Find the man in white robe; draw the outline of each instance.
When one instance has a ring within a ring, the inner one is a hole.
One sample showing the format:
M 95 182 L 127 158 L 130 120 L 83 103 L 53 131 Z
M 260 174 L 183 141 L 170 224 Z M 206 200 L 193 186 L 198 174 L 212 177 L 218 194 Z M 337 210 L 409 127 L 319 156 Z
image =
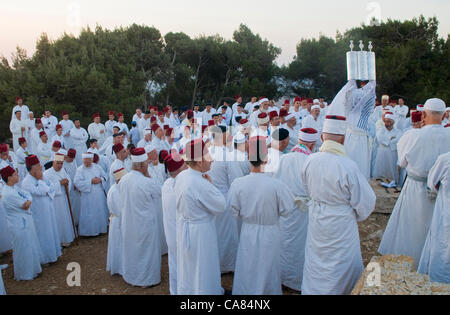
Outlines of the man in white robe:
M 22 112 L 22 116 L 25 120 L 26 117 L 28 117 L 29 110 L 28 106 L 23 104 L 23 99 L 20 97 L 16 97 L 16 103 L 17 105 L 13 108 L 11 118 L 11 120 L 16 119 L 16 117 L 15 112 L 20 111 Z
M 50 142 L 53 143 L 56 141 L 58 141 L 61 143 L 61 147 L 65 149 L 66 149 L 65 139 L 62 133 L 63 131 L 62 126 L 58 124 L 56 127 L 56 134 L 53 135 Z
M 58 229 L 58 233 L 61 244 L 65 247 L 69 246 L 73 241 L 75 237 L 74 226 L 72 220 L 72 216 L 67 197 L 66 191 L 69 192 L 72 187 L 72 182 L 69 176 L 66 172 L 63 167 L 65 156 L 65 151 L 60 151 L 54 155 L 53 167 L 44 172 L 44 176 L 49 180 L 50 180 L 55 188 L 55 196 L 53 200 L 55 209 L 56 220 Z
M 75 126 L 70 132 L 71 137 L 73 145 L 73 147 L 76 151 L 77 152 L 76 156 L 76 160 L 77 166 L 81 166 L 83 163 L 82 157 L 82 153 L 86 152 L 87 148 L 86 143 L 89 138 L 89 136 L 86 130 L 85 129 L 81 127 L 80 120 L 75 118 L 74 122 L 74 126 Z
M 437 196 L 432 222 L 430 228 L 421 257 L 418 270 L 419 273 L 428 274 L 433 282 L 445 283 L 450 284 L 450 268 L 447 267 L 450 265 L 450 250 L 449 243 L 450 227 L 449 223 L 450 213 L 450 209 L 448 205 L 450 204 L 450 152 L 439 157 L 429 173 L 428 180 L 428 186 Z
M 278 170 L 281 157 L 288 146 L 290 141 L 290 135 L 287 129 L 281 128 L 277 128 L 271 136 L 272 140 L 271 142 L 271 146 L 268 150 L 268 160 L 264 167 L 265 172 L 273 176 Z
M 75 160 L 77 153 L 75 149 L 69 149 L 65 158 L 64 164 L 64 168 L 66 172 L 69 176 L 72 183 L 69 195 L 71 202 L 74 220 L 76 226 L 79 226 L 79 221 L 81 201 L 81 193 L 75 185 L 73 184 L 76 173 L 78 167 Z
M 163 214 L 164 230 L 168 248 L 169 283 L 170 291 L 170 295 L 177 295 L 177 244 L 176 239 L 177 235 L 176 224 L 176 213 L 177 209 L 176 202 L 176 196 L 174 190 L 177 176 L 183 171 L 187 169 L 187 167 L 183 160 L 178 154 L 174 153 L 167 157 L 164 162 L 170 177 L 165 182 L 162 188 L 162 200 Z
M 10 123 L 10 130 L 12 134 L 13 138 L 13 146 L 14 152 L 17 151 L 20 145 L 19 144 L 18 139 L 23 137 L 27 138 L 28 136 L 28 125 L 26 121 L 22 119 L 22 115 L 21 111 L 16 111 L 15 115 L 15 119 L 12 119 Z
M 2 191 L 2 197 L 0 201 L 7 214 L 7 218 L 8 226 L 11 231 L 14 268 L 14 277 L 16 281 L 27 280 L 32 280 L 38 276 L 42 271 L 41 264 L 43 254 L 41 250 L 32 215 L 30 208 L 33 200 L 32 195 L 23 190 L 17 185 L 19 180 L 17 172 L 8 165 L 0 170 L 2 180 L 6 183 Z
M 59 122 L 59 125 L 61 125 L 63 130 L 62 131 L 62 135 L 64 139 L 64 141 L 65 149 L 68 150 L 74 147 L 70 132 L 75 126 L 72 120 L 69 119 L 69 115 L 68 112 L 63 111 L 62 114 L 63 119 Z
M 110 167 L 109 173 L 110 187 L 112 187 L 116 181 L 116 179 L 114 175 L 113 174 L 114 170 L 120 169 L 122 168 L 126 169 L 127 172 L 131 171 L 126 164 L 125 161 L 128 157 L 128 150 L 120 143 L 114 145 L 112 149 L 116 156 L 116 158 Z
M 45 131 L 41 131 L 40 133 L 40 137 L 41 141 L 38 145 L 37 150 L 37 156 L 38 156 L 42 166 L 44 166 L 49 162 L 51 161 L 53 155 L 52 152 L 52 143 L 49 141 L 48 136 Z
M 264 165 L 267 160 L 267 149 L 264 137 L 252 137 L 249 141 L 249 158 L 251 165 L 251 171 L 250 175 L 236 179 L 232 184 L 228 196 L 227 208 L 232 212 L 233 216 L 241 218 L 243 222 L 240 238 L 233 284 L 233 295 L 282 295 L 280 261 L 281 236 L 279 222 L 280 216 L 285 216 L 294 209 L 294 198 L 289 188 L 282 182 L 264 173 Z
M 54 205 L 53 202 L 55 195 L 55 188 L 49 179 L 44 176 L 42 167 L 37 156 L 32 155 L 26 158 L 26 165 L 29 173 L 22 183 L 22 188 L 32 196 L 33 200 L 30 208 L 39 241 L 43 256 L 41 262 L 43 264 L 52 263 L 56 262 L 62 253 Z
M 37 153 L 38 146 L 41 141 L 40 136 L 40 134 L 43 130 L 41 119 L 37 118 L 35 121 L 35 125 L 33 129 L 31 131 L 29 137 L 29 153 L 31 154 L 35 154 L 37 155 L 38 151 Z
M 161 249 L 160 232 L 158 226 L 158 216 L 155 203 L 156 199 L 161 197 L 161 188 L 148 174 L 148 166 L 147 155 L 144 148 L 137 148 L 132 150 L 132 171 L 123 177 L 118 186 L 122 201 L 122 245 L 123 279 L 131 285 L 145 287 L 154 286 L 160 283 L 161 279 Z
M 56 126 L 58 123 L 58 121 L 56 117 L 52 115 L 50 111 L 49 110 L 45 110 L 44 115 L 41 119 L 43 126 L 45 132 L 46 130 L 47 136 L 48 134 L 49 139 L 53 139 L 52 138 L 56 132 Z
M 445 109 L 445 103 L 439 99 L 428 99 L 425 105 L 423 115 L 424 128 L 418 129 L 413 129 L 403 135 L 398 144 L 398 152 L 399 166 L 405 168 L 407 172 L 407 179 L 387 225 L 378 251 L 384 255 L 392 254 L 409 256 L 413 258 L 417 269 L 431 223 L 436 200 L 427 195 L 427 178 L 430 170 L 439 156 L 450 151 L 450 129 L 444 128 L 441 124 Z
M 101 167 L 93 163 L 94 154 L 90 153 L 84 153 L 82 156 L 84 164 L 78 167 L 74 180 L 74 185 L 78 188 L 81 193 L 81 201 L 79 223 L 79 236 L 95 236 L 107 233 L 107 229 L 109 214 L 106 202 L 106 193 L 105 189 L 106 181 L 106 176 Z
M 400 185 L 399 180 L 399 172 L 397 162 L 398 162 L 397 143 L 402 135 L 401 131 L 395 128 L 395 119 L 397 119 L 393 114 L 386 114 L 384 118 L 385 126 L 377 130 L 376 134 L 377 152 L 372 173 L 373 178 L 386 178 L 394 182 L 398 185 Z
M 232 158 L 225 148 L 224 144 L 226 141 L 226 127 L 216 127 L 212 129 L 213 142 L 209 148 L 209 152 L 212 159 L 211 169 L 208 173 L 212 180 L 213 184 L 223 195 L 226 199 L 231 183 L 239 176 L 235 173 L 239 170 L 232 166 Z M 215 216 L 216 229 L 219 248 L 220 265 L 222 273 L 228 273 L 234 271 L 238 244 L 238 232 L 236 220 L 231 215 L 231 211 L 226 211 Z
M 349 85 L 346 85 L 338 94 L 328 109 L 328 115 L 325 120 L 322 137 L 323 143 L 319 153 L 311 155 L 306 161 L 300 176 L 303 190 L 311 199 L 309 206 L 309 217 L 307 237 L 305 249 L 305 260 L 302 285 L 302 294 L 308 295 L 312 294 L 331 295 L 349 294 L 360 277 L 364 269 L 361 253 L 358 226 L 357 222 L 365 220 L 375 208 L 376 195 L 354 161 L 347 157 L 344 148 L 345 134 L 348 127 L 345 116 L 346 99 L 342 97 Z
M 106 270 L 112 275 L 116 274 L 123 275 L 122 262 L 122 236 L 121 223 L 122 199 L 118 187 L 118 185 L 122 177 L 128 173 L 124 168 L 116 165 L 111 168 L 115 182 L 110 189 L 107 196 L 107 203 L 110 213 L 110 225 L 108 239 L 107 262 Z
M 211 177 L 205 173 L 209 171 L 211 164 L 211 158 L 204 142 L 200 139 L 187 143 L 185 155 L 189 169 L 178 175 L 176 181 L 174 189 L 176 197 L 177 211 L 177 295 L 220 295 L 224 293 L 221 283 L 220 263 L 215 217 L 225 211 L 226 203 L 224 196 L 211 182 Z
M 99 148 L 101 148 L 106 139 L 106 135 L 105 126 L 101 123 L 101 119 L 99 114 L 97 113 L 93 115 L 94 122 L 89 125 L 88 128 L 88 132 L 91 139 L 95 139 L 99 142 L 98 143 Z
M 117 124 L 117 122 L 115 120 L 115 115 L 114 111 L 109 111 L 108 116 L 109 116 L 109 120 L 105 122 L 105 137 L 107 138 L 113 135 L 113 126 L 114 128 Z
M 26 176 L 28 172 L 26 168 L 25 161 L 26 157 L 29 155 L 29 150 L 28 150 L 26 138 L 19 138 L 18 143 L 19 141 L 19 147 L 16 152 L 17 163 L 17 167 L 19 174 L 19 184 L 21 184 L 23 180 Z
M 318 139 L 321 136 L 317 130 L 310 128 L 304 128 L 299 131 L 299 142 L 292 150 L 292 152 L 282 156 L 280 160 L 279 167 L 273 177 L 283 182 L 290 189 L 295 201 L 295 210 L 286 215 L 280 217 L 281 243 L 281 281 L 284 286 L 297 291 L 301 291 L 301 287 L 303 276 L 303 270 L 305 258 L 305 248 L 308 224 L 308 209 L 307 204 L 310 199 L 302 187 L 300 175 L 306 160 L 313 152 Z

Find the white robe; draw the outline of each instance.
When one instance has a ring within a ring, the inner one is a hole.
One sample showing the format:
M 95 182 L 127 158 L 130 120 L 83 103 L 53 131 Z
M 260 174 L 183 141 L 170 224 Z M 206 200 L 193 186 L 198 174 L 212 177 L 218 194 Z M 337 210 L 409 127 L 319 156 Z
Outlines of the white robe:
M 225 212 L 218 214 L 215 218 L 220 261 L 221 272 L 224 273 L 234 271 L 239 240 L 237 224 L 236 220 L 232 216 L 228 208 Z M 231 184 L 236 177 L 237 179 L 236 171 L 238 171 L 231 162 L 231 157 L 227 152 L 225 147 L 211 146 L 209 150 L 211 156 L 213 160 L 210 171 L 208 173 L 211 177 L 213 185 L 223 194 L 224 198 L 226 198 Z
M 55 171 L 53 167 L 44 172 L 44 174 L 47 179 L 51 181 L 55 189 L 55 196 L 53 200 L 55 211 L 57 225 L 59 238 L 62 244 L 67 244 L 72 243 L 75 237 L 70 210 L 65 189 L 59 182 L 63 179 L 69 179 L 68 192 L 72 187 L 72 182 L 69 176 L 63 168 L 58 172 Z
M 5 186 L 2 180 L 0 180 L 0 254 L 8 251 L 12 249 L 12 234 L 8 226 L 7 215 L 6 209 L 3 205 L 2 200 L 2 191 L 4 186 Z
M 105 136 L 106 138 L 112 136 L 113 134 L 113 129 L 116 125 L 117 127 L 117 122 L 114 120 L 108 120 L 107 122 L 106 120 L 104 127 L 105 125 Z
M 121 196 L 117 184 L 113 184 L 110 189 L 108 193 L 107 199 L 107 203 L 110 213 L 110 225 L 108 238 L 107 261 L 107 265 L 106 270 L 110 272 L 112 275 L 116 274 L 123 275 L 122 264 L 122 240 L 121 219 L 122 203 Z
M 92 162 L 91 168 L 87 168 L 83 165 L 78 167 L 74 180 L 74 185 L 81 191 L 81 202 L 79 222 L 79 236 L 96 236 L 107 232 L 109 213 L 106 202 L 106 194 L 105 189 L 106 177 L 101 167 Z M 102 182 L 96 185 L 92 184 L 92 179 L 96 177 L 101 178 Z
M 43 256 L 41 262 L 43 264 L 56 262 L 62 253 L 54 205 L 53 202 L 55 195 L 55 188 L 51 182 L 44 174 L 43 180 L 38 180 L 29 174 L 28 174 L 22 184 L 22 188 L 33 196 L 33 200 L 30 208 Z
M 89 138 L 88 134 L 85 129 L 80 127 L 81 128 L 73 128 L 70 132 L 74 149 L 76 150 L 76 156 L 75 161 L 76 159 L 77 166 L 81 166 L 83 164 L 82 155 L 84 152 L 85 154 L 87 149 L 86 142 Z
M 75 185 L 72 184 L 71 186 L 69 195 L 71 202 L 73 214 L 75 225 L 78 226 L 79 222 L 81 198 L 81 193 L 80 191 L 75 189 Z M 74 161 L 70 163 L 65 161 L 63 166 L 65 170 L 69 176 L 73 184 L 75 176 L 76 175 L 77 167 L 75 159 Z
M 152 179 L 145 176 L 141 173 L 133 170 L 123 177 L 119 183 L 118 187 L 122 200 L 122 220 L 121 224 L 122 232 L 122 248 L 123 278 L 127 283 L 137 286 L 151 286 L 159 284 L 161 280 L 161 251 L 160 230 L 158 224 L 158 218 L 156 200 L 161 198 L 161 187 Z
M 378 251 L 384 255 L 392 254 L 409 256 L 414 259 L 416 268 L 417 268 L 429 229 L 431 224 L 435 202 L 427 196 L 427 179 L 429 171 L 432 167 L 439 156 L 450 151 L 450 130 L 439 125 L 428 125 L 420 129 L 413 129 L 405 133 L 398 143 L 398 152 L 399 166 L 405 168 L 408 174 L 407 179 L 389 220 Z
M 176 196 L 174 190 L 176 179 L 171 177 L 167 179 L 162 188 L 162 198 L 163 218 L 165 237 L 167 242 L 168 250 L 169 283 L 170 295 L 177 295 L 177 248 L 176 237 L 177 233 L 176 228 L 176 213 L 177 209 L 176 204 Z
M 233 295 L 282 295 L 280 260 L 281 236 L 279 224 L 279 216 L 285 216 L 294 209 L 293 196 L 286 185 L 264 173 L 251 173 L 250 175 L 236 179 L 231 186 L 229 193 L 227 206 L 234 216 L 242 218 L 243 222 L 236 263 L 236 267 L 233 284 Z
M 371 213 L 375 207 L 376 197 L 367 180 L 361 172 L 355 162 L 349 158 L 326 152 L 312 154 L 306 161 L 301 174 L 301 181 L 304 190 L 310 197 L 308 230 L 305 251 L 305 261 L 301 294 L 332 295 L 349 294 L 360 277 L 364 269 L 361 253 L 359 235 L 357 222 L 365 220 Z
M 177 295 L 222 295 L 224 291 L 221 286 L 220 263 L 216 227 L 214 220 L 215 216 L 225 211 L 226 203 L 223 194 L 215 187 L 202 177 L 201 173 L 191 169 L 178 174 L 175 186 L 177 209 Z
M 98 143 L 99 148 L 101 148 L 107 137 L 106 134 L 105 127 L 103 124 L 99 123 L 100 124 L 92 123 L 88 126 L 88 132 L 91 140 L 92 139 L 96 139 Z M 100 132 L 103 131 L 103 133 Z
M 430 228 L 421 257 L 418 270 L 419 272 L 430 276 L 431 281 L 450 284 L 450 207 L 450 152 L 440 156 L 435 164 L 429 172 L 428 181 L 428 187 L 433 191 L 437 193 L 437 197 L 432 222 Z
M 22 119 L 28 118 L 29 116 L 29 110 L 28 106 L 23 104 L 22 106 L 17 105 L 13 108 L 12 113 L 11 120 L 16 119 L 15 111 L 21 111 L 21 115 Z
M 308 225 L 308 216 L 307 207 L 306 203 L 300 207 L 296 203 L 295 210 L 287 215 L 280 217 L 281 243 L 281 279 L 283 285 L 295 290 L 300 291 L 303 277 L 303 270 L 305 258 L 305 248 Z M 274 174 L 275 178 L 285 183 L 290 189 L 295 198 L 309 198 L 302 188 L 300 176 L 304 163 L 311 153 L 309 149 L 299 146 L 298 148 L 303 150 L 303 152 L 292 152 L 281 157 L 279 170 Z
M 52 115 L 49 117 L 42 117 L 41 119 L 43 126 L 43 127 L 46 132 L 48 136 L 49 140 L 56 134 L 56 126 L 58 123 L 58 121 L 56 117 Z
M 28 200 L 33 202 L 32 196 L 28 193 L 17 186 L 13 187 L 5 185 L 2 193 L 2 197 L 1 201 L 7 213 L 8 225 L 12 235 L 12 242 L 14 269 L 14 278 L 19 281 L 24 280 L 33 280 L 42 270 L 40 264 L 43 258 L 43 256 L 36 231 L 33 218 L 30 209 L 26 211 L 22 209 L 23 204 Z
M 64 139 L 65 147 L 66 150 L 68 150 L 74 147 L 71 135 L 70 133 L 73 128 L 75 127 L 74 123 L 70 120 L 61 120 L 59 123 L 62 127 L 63 130 L 62 135 Z
M 52 150 L 52 144 L 49 139 L 45 144 L 42 140 L 41 140 L 37 148 L 37 155 L 42 166 L 43 166 L 52 160 L 54 153 Z
M 402 134 L 398 129 L 394 128 L 389 131 L 387 128 L 383 127 L 378 129 L 376 134 L 377 144 L 377 153 L 374 164 L 374 167 L 372 171 L 372 177 L 377 178 L 384 177 L 394 181 L 399 185 L 399 174 L 397 162 L 398 162 L 397 144 Z
M 20 146 L 18 141 L 20 137 L 24 137 L 28 140 L 28 126 L 27 121 L 23 120 L 12 119 L 10 123 L 10 130 L 12 134 L 13 138 L 13 148 L 14 152 L 18 150 Z M 22 131 L 22 129 L 23 128 L 26 130 Z
M 29 149 L 29 153 L 32 154 L 38 155 L 38 145 L 42 142 L 40 138 L 39 133 L 44 130 L 42 129 L 38 129 L 35 127 L 31 130 L 28 143 L 27 142 Z
M 26 148 L 18 147 L 20 148 L 16 151 L 17 165 L 19 176 L 19 185 L 20 185 L 28 173 L 25 162 L 26 158 L 29 154 L 28 148 Z
M 158 216 L 158 220 L 157 220 L 160 233 L 161 247 L 161 255 L 164 255 L 168 253 L 168 249 L 166 240 L 165 236 L 163 219 L 162 196 L 155 196 L 154 204 L 156 205 L 156 212 Z M 150 176 L 154 181 L 157 186 L 161 188 L 164 183 L 164 178 L 163 178 L 158 165 L 154 165 L 150 163 L 148 167 L 148 171 Z

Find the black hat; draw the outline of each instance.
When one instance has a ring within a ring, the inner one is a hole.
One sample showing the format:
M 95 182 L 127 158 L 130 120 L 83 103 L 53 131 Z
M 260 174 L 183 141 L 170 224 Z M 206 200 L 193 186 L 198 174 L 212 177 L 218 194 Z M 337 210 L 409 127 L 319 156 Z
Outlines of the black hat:
M 273 132 L 272 137 L 275 140 L 282 141 L 288 138 L 289 136 L 289 131 L 283 128 L 279 128 Z

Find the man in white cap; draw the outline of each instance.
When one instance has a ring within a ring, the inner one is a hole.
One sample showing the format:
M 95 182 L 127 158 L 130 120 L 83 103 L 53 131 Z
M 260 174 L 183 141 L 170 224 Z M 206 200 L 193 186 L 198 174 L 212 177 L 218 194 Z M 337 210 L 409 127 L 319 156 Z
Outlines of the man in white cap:
M 73 145 L 73 147 L 76 151 L 77 152 L 76 156 L 76 160 L 77 166 L 81 166 L 83 163 L 82 157 L 82 153 L 86 151 L 87 149 L 86 143 L 89 138 L 89 136 L 86 130 L 85 129 L 81 127 L 80 120 L 75 118 L 74 123 L 74 128 L 71 129 L 70 133 Z
M 136 148 L 132 150 L 132 171 L 123 177 L 118 185 L 119 191 L 122 198 L 122 255 L 123 279 L 128 283 L 135 286 L 145 287 L 154 286 L 161 282 L 161 248 L 160 231 L 158 221 L 158 207 L 155 203 L 156 200 L 161 198 L 161 187 L 153 180 L 149 177 L 148 170 L 148 158 L 145 148 Z
M 281 157 L 288 146 L 290 142 L 290 138 L 289 133 L 285 128 L 277 128 L 271 136 L 271 146 L 268 150 L 268 156 L 267 162 L 264 166 L 264 171 L 271 175 L 275 174 L 278 170 Z
M 374 110 L 370 117 L 370 121 L 373 123 L 376 123 L 382 118 L 382 114 L 384 110 L 388 110 L 390 108 L 390 110 L 392 110 L 394 109 L 389 107 L 389 99 L 390 101 L 389 95 L 382 95 L 381 106 L 377 106 Z
M 107 229 L 109 213 L 106 202 L 106 193 L 105 188 L 107 176 L 99 166 L 93 163 L 94 155 L 93 153 L 82 153 L 83 164 L 78 167 L 74 180 L 74 184 L 81 193 L 81 202 L 79 224 L 79 236 L 95 236 L 107 233 Z
M 143 130 L 144 137 L 138 142 L 137 147 L 144 147 L 144 148 L 152 143 L 152 131 L 150 128 Z
M 432 98 L 425 103 L 423 114 L 424 127 L 420 129 L 413 129 L 404 134 L 398 144 L 398 154 L 399 166 L 405 168 L 407 172 L 407 179 L 388 223 L 378 251 L 384 255 L 393 254 L 413 257 L 417 268 L 431 223 L 435 201 L 427 192 L 427 178 L 430 170 L 439 156 L 450 151 L 450 130 L 441 125 L 446 106 L 443 100 Z
M 122 177 L 123 177 L 128 173 L 126 169 L 117 164 L 111 167 L 112 175 L 113 173 L 114 182 L 109 191 L 107 197 L 107 203 L 110 214 L 110 225 L 108 237 L 107 264 L 106 269 L 112 275 L 116 274 L 123 275 L 122 264 L 122 231 L 121 227 L 122 197 L 118 189 L 118 185 Z
M 294 114 L 289 114 L 285 119 L 286 123 L 285 124 L 282 128 L 286 129 L 289 133 L 289 143 L 286 149 L 287 152 L 291 152 L 289 151 L 297 144 L 298 140 L 298 130 L 296 131 L 297 120 Z
M 364 269 L 361 253 L 358 226 L 357 222 L 365 220 L 374 209 L 376 197 L 367 180 L 363 175 L 356 164 L 347 156 L 343 145 L 347 128 L 345 109 L 349 105 L 347 96 L 353 82 L 349 82 L 338 94 L 328 109 L 324 124 L 322 137 L 323 143 L 319 153 L 311 155 L 304 164 L 300 180 L 304 192 L 310 197 L 308 230 L 305 251 L 305 261 L 302 285 L 302 294 L 349 294 L 360 277 Z
M 258 125 L 258 116 L 262 113 L 268 113 L 269 104 L 269 100 L 266 98 L 261 98 L 259 102 L 259 109 L 250 114 L 250 119 L 249 117 L 250 125 L 253 127 L 257 127 Z
M 177 211 L 177 295 L 220 295 L 224 293 L 221 283 L 221 278 L 218 242 L 215 221 L 215 217 L 225 211 L 226 203 L 224 196 L 212 183 L 211 177 L 205 174 L 210 170 L 211 160 L 205 144 L 200 138 L 187 143 L 185 152 L 186 162 L 189 169 L 181 173 L 177 177 L 174 189 L 176 197 Z
M 69 176 L 63 167 L 66 153 L 64 150 L 59 150 L 54 156 L 52 167 L 44 172 L 44 176 L 50 181 L 51 181 L 55 189 L 55 196 L 53 200 L 59 237 L 61 244 L 65 247 L 69 246 L 73 241 L 75 237 L 74 227 L 73 225 L 71 211 L 67 194 L 72 188 L 72 182 Z
M 266 138 L 267 144 L 268 145 L 270 144 L 271 138 L 270 140 L 269 129 L 268 131 L 270 119 L 268 114 L 264 112 L 258 115 L 257 120 L 257 128 L 252 129 L 252 133 L 251 131 L 250 137 L 260 136 Z
M 316 130 L 319 134 L 319 135 L 316 146 L 315 145 L 315 150 L 319 149 L 321 145 L 320 135 L 322 131 L 323 126 L 323 122 L 320 118 L 321 109 L 319 104 L 318 104 L 311 106 L 311 111 L 309 115 L 305 117 L 304 118 L 302 122 L 301 128 L 305 129 L 306 128 L 311 128 Z
M 162 197 L 163 219 L 165 236 L 167 241 L 168 249 L 169 282 L 170 295 L 177 295 L 177 244 L 176 237 L 177 233 L 176 228 L 176 213 L 177 209 L 176 200 L 176 196 L 174 190 L 177 176 L 182 172 L 187 169 L 187 167 L 182 157 L 175 153 L 168 156 L 164 161 L 167 171 L 170 176 L 163 185 L 162 190 Z
M 238 175 L 236 175 L 236 168 L 233 167 L 232 158 L 226 149 L 225 145 L 227 132 L 225 127 L 214 126 L 211 130 L 213 140 L 209 149 L 212 160 L 211 168 L 208 174 L 211 178 L 213 184 L 223 195 L 226 199 L 231 184 Z M 225 211 L 215 217 L 216 228 L 219 247 L 219 253 L 221 269 L 222 274 L 234 271 L 238 242 L 238 232 L 236 222 L 229 211 Z
M 29 173 L 23 181 L 22 186 L 23 190 L 27 191 L 32 197 L 31 211 L 40 245 L 43 254 L 41 263 L 46 264 L 56 262 L 61 255 L 61 244 L 59 236 L 54 205 L 53 203 L 55 195 L 55 188 L 50 180 L 43 174 L 43 169 L 37 156 L 31 155 L 26 158 L 26 165 Z
M 395 126 L 395 120 L 398 118 L 393 113 L 389 112 L 384 115 L 385 128 L 379 128 L 376 133 L 377 153 L 375 160 L 374 167 L 372 171 L 372 176 L 375 178 L 386 178 L 394 182 L 398 185 L 400 185 L 399 180 L 399 173 L 397 163 L 398 159 L 397 150 L 397 144 L 402 134 Z
M 307 204 L 310 199 L 305 192 L 302 187 L 300 176 L 304 164 L 306 160 L 313 152 L 320 135 L 318 131 L 312 128 L 304 128 L 299 131 L 298 143 L 292 150 L 292 152 L 282 156 L 280 160 L 279 167 L 273 177 L 285 183 L 294 197 L 295 205 L 295 210 L 284 216 L 280 217 L 281 243 L 281 279 L 284 286 L 297 291 L 301 291 L 301 287 L 303 276 L 303 270 L 305 258 L 305 247 L 308 223 L 308 209 Z
M 431 226 L 422 252 L 418 270 L 419 273 L 428 274 L 433 282 L 445 283 L 450 284 L 450 268 L 447 267 L 450 265 L 450 249 L 449 245 L 450 225 L 448 224 L 450 196 L 450 152 L 449 152 L 438 157 L 436 162 L 429 172 L 427 185 L 429 189 L 437 195 Z
M 347 112 L 348 129 L 347 132 L 344 146 L 348 156 L 356 163 L 368 181 L 370 179 L 371 171 L 372 151 L 373 142 L 372 137 L 375 137 L 375 127 L 374 123 L 370 118 L 373 113 L 376 99 L 375 88 L 376 90 L 376 81 L 371 81 L 366 84 L 361 83 L 362 88 L 357 88 L 356 81 L 352 80 L 351 83 L 351 90 L 349 103 L 351 104 Z
M 128 159 L 128 150 L 121 143 L 117 143 L 112 147 L 113 151 L 115 154 L 116 158 L 112 164 L 111 164 L 109 172 L 110 187 L 112 187 L 116 181 L 116 179 L 114 175 L 113 176 L 113 171 L 121 168 L 125 168 L 128 173 L 132 169 L 128 169 L 127 165 L 128 164 L 124 162 Z

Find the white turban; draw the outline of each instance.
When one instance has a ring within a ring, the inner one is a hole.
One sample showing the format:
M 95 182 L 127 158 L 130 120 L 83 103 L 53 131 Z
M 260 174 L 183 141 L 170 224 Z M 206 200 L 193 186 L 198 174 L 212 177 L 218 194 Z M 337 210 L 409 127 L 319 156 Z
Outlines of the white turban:
M 445 112 L 446 110 L 446 105 L 444 101 L 440 99 L 436 98 L 432 98 L 432 99 L 427 100 L 425 104 L 424 105 L 424 109 L 427 110 L 438 112 Z

